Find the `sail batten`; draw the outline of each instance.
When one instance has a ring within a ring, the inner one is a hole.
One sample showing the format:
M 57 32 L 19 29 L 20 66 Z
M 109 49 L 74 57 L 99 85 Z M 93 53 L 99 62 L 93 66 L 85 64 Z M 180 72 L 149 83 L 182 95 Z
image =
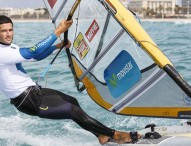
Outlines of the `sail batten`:
M 106 19 L 103 29 L 100 39 L 100 40 L 97 51 L 95 57 L 96 58 L 99 54 L 102 48 L 103 44 L 103 39 L 104 41 L 105 34 L 107 30 L 108 25 L 110 20 L 111 15 L 108 13 Z
M 55 23 L 60 14 L 64 8 L 68 0 L 64 0 L 63 2 L 56 13 L 52 20 L 53 23 Z

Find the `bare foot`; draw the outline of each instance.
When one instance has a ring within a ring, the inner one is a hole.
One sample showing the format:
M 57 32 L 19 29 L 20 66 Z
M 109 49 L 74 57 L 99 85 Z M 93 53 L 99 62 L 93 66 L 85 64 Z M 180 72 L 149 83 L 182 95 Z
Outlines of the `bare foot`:
M 101 145 L 107 144 L 106 143 L 109 141 L 109 137 L 108 136 L 100 135 L 98 138 L 99 141 Z
M 128 143 L 132 142 L 131 138 L 129 133 L 125 132 L 123 132 L 115 131 L 113 138 L 118 144 Z

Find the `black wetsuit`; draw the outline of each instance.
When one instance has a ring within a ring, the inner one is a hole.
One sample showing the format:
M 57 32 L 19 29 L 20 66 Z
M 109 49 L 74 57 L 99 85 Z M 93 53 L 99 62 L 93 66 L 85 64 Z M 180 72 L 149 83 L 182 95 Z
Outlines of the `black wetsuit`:
M 75 98 L 58 91 L 51 89 L 46 88 L 42 88 L 35 86 L 31 87 L 30 87 L 19 96 L 13 99 L 11 99 L 11 103 L 15 105 L 18 109 L 20 111 L 27 114 L 42 117 L 40 118 L 55 119 L 71 119 L 81 126 L 83 128 L 91 132 L 96 136 L 103 135 L 107 136 L 112 138 L 114 134 L 115 130 L 109 128 L 105 126 L 96 120 L 87 115 L 81 108 L 78 102 Z

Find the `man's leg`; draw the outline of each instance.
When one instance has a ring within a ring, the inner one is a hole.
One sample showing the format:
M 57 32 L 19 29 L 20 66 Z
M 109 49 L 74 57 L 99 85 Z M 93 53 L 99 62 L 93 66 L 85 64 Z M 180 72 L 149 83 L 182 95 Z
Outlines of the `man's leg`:
M 107 127 L 101 123 L 89 116 L 79 107 L 73 106 L 72 113 L 73 120 L 79 125 L 83 128 L 89 131 L 94 134 L 98 137 L 100 143 L 103 144 L 107 143 L 111 137 L 112 140 L 113 139 L 120 144 L 127 142 L 131 142 L 131 139 L 129 133 L 116 131 Z
M 74 98 L 70 96 L 55 90 L 49 89 L 43 89 L 44 94 L 41 102 L 41 106 L 44 107 L 48 107 L 48 109 L 46 110 L 40 110 L 38 116 L 43 118 L 56 119 L 71 119 L 77 123 L 81 127 L 97 136 L 101 144 L 106 144 L 104 143 L 108 142 L 109 138 L 113 138 L 114 139 L 120 143 L 128 142 L 132 141 L 130 139 L 129 133 L 121 132 L 116 131 L 107 127 L 101 123 L 89 116 L 83 111 L 79 105 L 77 100 Z
M 31 90 L 31 92 L 26 96 L 20 97 L 10 102 L 13 104 L 17 107 L 17 109 L 24 113 L 31 115 L 37 115 L 42 118 L 55 119 L 71 119 L 75 121 L 77 123 L 83 128 L 91 132 L 98 137 L 99 140 L 101 144 L 105 144 L 109 139 L 109 138 L 113 138 L 117 141 L 122 142 L 128 142 L 129 136 L 129 134 L 116 131 L 105 126 L 96 120 L 87 115 L 80 107 L 78 101 L 74 98 L 68 95 L 67 95 L 55 90 L 43 88 L 41 93 L 39 89 L 38 92 L 35 90 Z

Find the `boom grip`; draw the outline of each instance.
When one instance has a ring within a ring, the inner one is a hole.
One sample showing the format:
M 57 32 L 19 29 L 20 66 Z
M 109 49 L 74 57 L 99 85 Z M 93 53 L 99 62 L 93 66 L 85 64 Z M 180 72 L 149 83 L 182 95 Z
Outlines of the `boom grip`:
M 76 0 L 72 8 L 71 9 L 67 19 L 67 21 L 72 19 L 73 16 L 77 8 L 81 1 L 82 0 Z M 64 42 L 67 46 L 68 42 L 68 29 L 64 34 Z M 68 49 L 68 48 L 67 47 L 67 49 Z
M 64 34 L 64 44 L 67 45 L 68 43 L 68 29 Z M 69 13 L 67 20 L 68 21 L 72 19 L 72 15 L 70 14 Z
M 184 92 L 191 98 L 191 86 L 185 81 L 184 80 L 180 75 L 174 68 L 174 67 L 168 64 L 169 65 L 165 65 L 163 69 L 164 69 L 167 74 L 173 79 Z

